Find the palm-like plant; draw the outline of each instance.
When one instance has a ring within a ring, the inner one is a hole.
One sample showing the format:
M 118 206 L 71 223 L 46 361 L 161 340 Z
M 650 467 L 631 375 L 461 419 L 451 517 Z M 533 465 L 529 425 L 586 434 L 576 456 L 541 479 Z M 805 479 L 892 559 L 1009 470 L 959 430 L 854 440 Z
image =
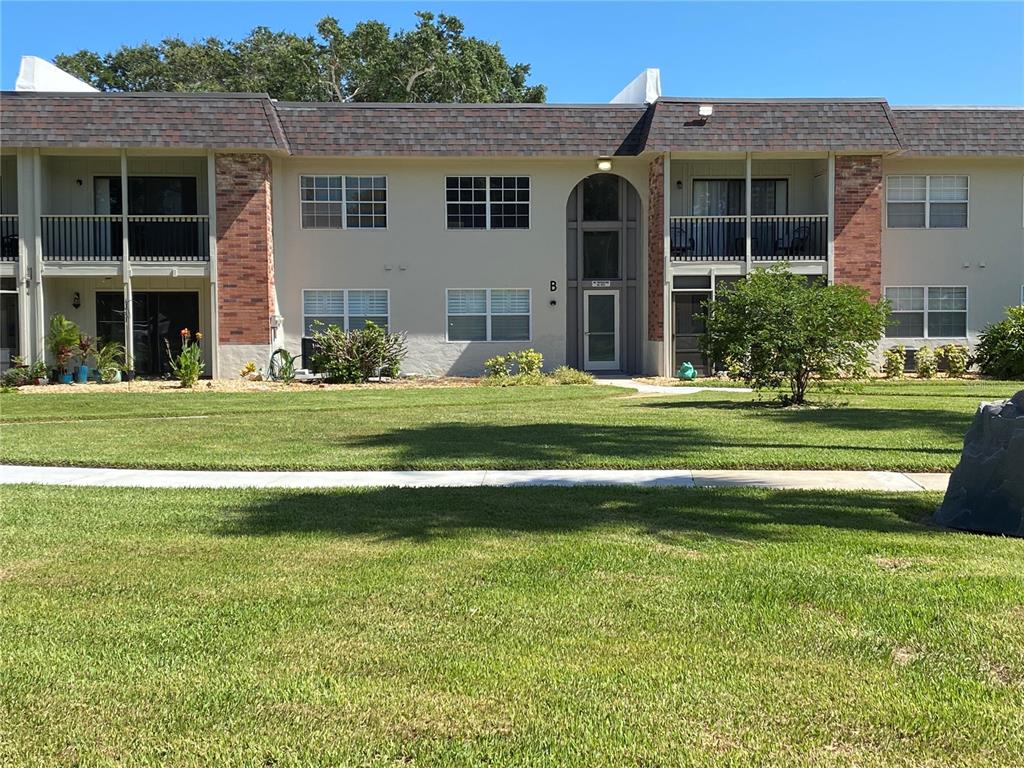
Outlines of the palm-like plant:
M 51 317 L 47 339 L 47 344 L 56 364 L 59 373 L 67 373 L 67 364 L 74 350 L 79 347 L 80 333 L 78 325 L 61 314 L 56 314 Z

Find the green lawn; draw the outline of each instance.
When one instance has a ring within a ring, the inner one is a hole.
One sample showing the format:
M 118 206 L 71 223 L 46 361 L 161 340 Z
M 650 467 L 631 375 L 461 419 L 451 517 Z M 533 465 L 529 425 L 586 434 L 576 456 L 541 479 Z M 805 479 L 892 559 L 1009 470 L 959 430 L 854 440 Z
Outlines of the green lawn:
M 832 388 L 815 396 L 823 408 L 782 408 L 747 393 L 717 392 L 665 397 L 639 397 L 624 390 L 607 387 L 557 387 L 318 390 L 228 393 L 204 392 L 125 394 L 99 391 L 67 395 L 11 393 L 0 396 L 0 462 L 131 467 L 273 469 L 618 468 L 816 468 L 949 471 L 957 462 L 964 432 L 979 401 L 1007 398 L 1022 385 L 1018 382 L 875 382 L 870 385 Z
M 935 495 L 859 495 L 731 490 L 545 489 L 377 490 L 341 492 L 147 491 L 5 487 L 0 537 L 0 765 L 416 765 L 1007 766 L 1024 764 L 1024 541 L 937 531 L 919 523 L 939 501 Z

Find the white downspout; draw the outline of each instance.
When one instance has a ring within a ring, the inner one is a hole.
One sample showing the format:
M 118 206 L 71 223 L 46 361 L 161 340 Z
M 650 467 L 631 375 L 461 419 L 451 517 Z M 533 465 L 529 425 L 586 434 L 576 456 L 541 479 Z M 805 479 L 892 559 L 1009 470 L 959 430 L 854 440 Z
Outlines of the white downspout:
M 35 341 L 33 355 L 33 359 L 45 360 L 46 348 L 46 332 L 42 267 L 43 262 L 42 243 L 42 218 L 41 161 L 40 150 L 34 149 L 32 158 L 33 172 L 32 171 L 34 218 L 35 222 L 32 285 Z
M 129 230 L 128 209 L 130 197 L 128 183 L 128 175 L 127 152 L 123 148 L 120 153 L 121 212 L 122 238 L 122 270 L 125 312 L 125 328 L 124 326 L 126 359 L 131 361 L 131 370 L 134 370 L 134 322 L 129 245 Z
M 835 254 L 834 250 L 835 230 L 835 153 L 831 152 L 828 154 L 827 177 L 828 188 L 827 193 L 827 212 L 828 216 L 827 223 L 827 280 L 830 285 L 835 283 Z
M 215 155 L 212 150 L 207 152 L 207 187 L 209 258 L 210 301 L 209 347 L 211 358 L 211 375 L 214 379 L 219 378 L 219 328 L 217 278 L 217 229 L 216 206 L 216 174 Z
M 671 191 L 671 167 L 670 154 L 666 152 L 663 156 L 663 311 L 663 333 L 662 346 L 663 350 L 660 375 L 670 376 L 672 372 L 672 364 L 674 340 L 671 316 L 672 284 L 672 277 L 670 269 L 671 235 L 670 223 L 671 203 L 670 199 Z
M 752 215 L 751 211 L 752 203 L 752 157 L 750 152 L 747 152 L 745 158 L 745 266 L 746 274 L 750 274 L 752 267 Z

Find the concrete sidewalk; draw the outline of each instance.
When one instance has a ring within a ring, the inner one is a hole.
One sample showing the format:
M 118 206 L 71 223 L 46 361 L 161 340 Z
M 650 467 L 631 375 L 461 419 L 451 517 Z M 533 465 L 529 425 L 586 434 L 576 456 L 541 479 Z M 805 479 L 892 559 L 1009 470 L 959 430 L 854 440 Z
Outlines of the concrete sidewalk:
M 204 488 L 350 488 L 373 487 L 458 487 L 593 486 L 682 487 L 750 487 L 780 489 L 888 491 L 895 492 L 944 491 L 950 476 L 939 473 L 908 473 L 873 471 L 727 470 L 554 470 L 382 471 L 195 471 L 0 465 L 0 484 L 31 484 L 77 486 L 167 488 L 199 487 Z
M 641 394 L 688 395 L 708 391 L 738 393 L 751 393 L 753 389 L 747 388 L 733 387 L 656 385 L 644 383 L 631 378 L 604 378 L 599 376 L 594 379 L 594 384 L 632 389 Z

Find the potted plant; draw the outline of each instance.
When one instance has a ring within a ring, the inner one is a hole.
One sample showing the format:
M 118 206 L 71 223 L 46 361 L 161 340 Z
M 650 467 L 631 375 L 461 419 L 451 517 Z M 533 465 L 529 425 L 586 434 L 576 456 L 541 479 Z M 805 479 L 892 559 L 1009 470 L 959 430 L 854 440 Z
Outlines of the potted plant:
M 94 355 L 94 360 L 97 374 L 101 383 L 116 383 L 121 381 L 121 375 L 125 351 L 123 344 L 111 341 L 98 347 Z
M 89 376 L 88 360 L 92 352 L 93 345 L 91 337 L 81 333 L 78 340 L 77 348 L 73 351 L 78 364 L 75 370 L 75 381 L 80 384 L 87 384 Z
M 71 374 L 68 370 L 68 363 L 79 342 L 80 334 L 78 326 L 72 321 L 59 313 L 51 317 L 47 339 L 48 346 L 56 366 L 54 374 L 55 380 L 59 383 L 70 384 L 72 380 Z
M 36 385 L 44 385 L 48 383 L 48 379 L 45 362 L 41 360 L 37 360 L 31 367 L 31 375 Z

